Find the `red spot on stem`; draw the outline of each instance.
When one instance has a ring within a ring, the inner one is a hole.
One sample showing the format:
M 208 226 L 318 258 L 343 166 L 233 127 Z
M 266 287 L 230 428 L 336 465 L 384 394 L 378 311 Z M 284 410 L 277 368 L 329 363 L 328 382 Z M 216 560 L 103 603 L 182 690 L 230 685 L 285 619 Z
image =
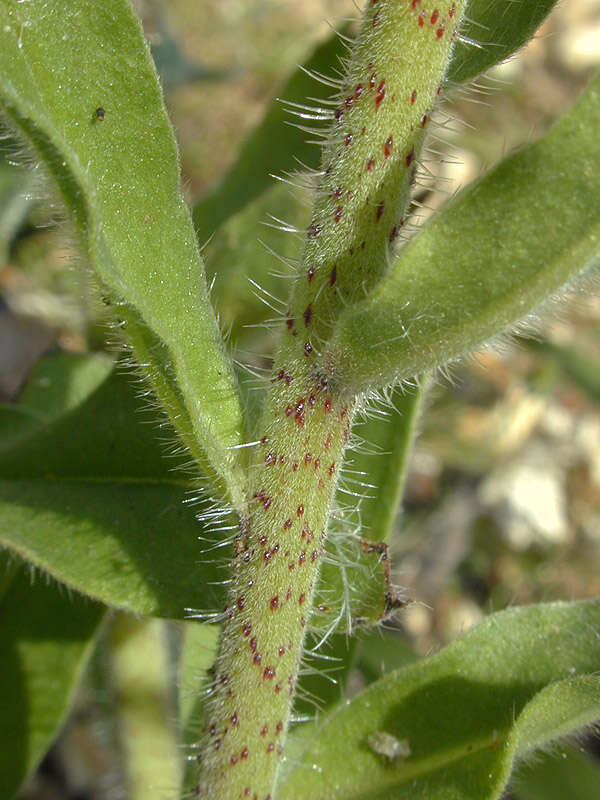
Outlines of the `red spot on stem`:
M 378 110 L 380 106 L 384 99 L 386 91 L 386 83 L 385 79 L 382 79 L 379 84 L 377 88 L 377 94 L 376 92 L 375 102 L 376 110 Z

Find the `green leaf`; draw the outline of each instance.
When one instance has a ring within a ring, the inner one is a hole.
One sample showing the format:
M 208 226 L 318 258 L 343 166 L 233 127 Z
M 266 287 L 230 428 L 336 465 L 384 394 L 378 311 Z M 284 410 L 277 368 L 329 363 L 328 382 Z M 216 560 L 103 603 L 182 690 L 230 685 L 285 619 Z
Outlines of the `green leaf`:
M 18 399 L 18 406 L 36 415 L 46 423 L 74 409 L 97 389 L 115 368 L 111 359 L 101 355 L 83 355 L 63 352 L 41 358 L 33 368 Z
M 45 425 L 32 427 L 13 447 L 0 453 L 0 543 L 80 592 L 139 614 L 182 617 L 186 607 L 213 608 L 221 599 L 222 592 L 208 583 L 214 580 L 214 564 L 205 558 L 199 565 L 202 549 L 198 540 L 203 531 L 194 517 L 194 509 L 182 503 L 193 482 L 181 471 L 182 457 L 165 458 L 157 438 L 159 426 L 152 426 L 129 382 L 115 370 L 78 406 Z M 52 382 L 58 384 L 70 374 L 62 358 L 58 358 Z M 86 370 L 93 386 L 97 376 L 90 367 Z M 169 428 L 161 434 L 169 440 L 173 435 Z M 62 394 L 57 384 L 51 391 L 56 396 Z M 31 398 L 33 389 L 26 389 L 25 396 Z M 65 388 L 62 395 L 67 399 L 70 391 Z M 0 408 L 0 428 L 4 413 Z M 50 375 L 49 365 L 42 369 Z
M 113 622 L 111 632 L 111 672 L 118 698 L 118 710 L 119 726 L 123 745 L 128 799 L 133 800 L 163 800 L 166 787 L 178 786 L 181 778 L 181 762 L 178 746 L 177 729 L 170 697 L 172 689 L 166 623 L 155 619 L 138 620 L 129 615 L 118 615 Z
M 586 601 L 525 607 L 495 614 L 434 656 L 389 674 L 307 730 L 300 729 L 297 749 L 290 748 L 288 772 L 283 777 L 280 800 L 301 800 L 318 796 L 322 800 L 386 800 L 421 797 L 438 800 L 492 800 L 501 796 L 514 762 L 536 748 L 600 718 L 600 678 L 594 675 L 600 667 L 600 601 Z M 411 754 L 404 758 L 387 758 L 369 737 L 380 733 L 408 745 Z
M 282 261 L 292 264 L 299 254 L 301 243 L 297 237 L 268 226 L 271 214 L 302 230 L 308 223 L 309 211 L 299 193 L 285 184 L 277 183 L 251 201 L 241 211 L 229 216 L 203 250 L 209 277 L 213 283 L 212 296 L 225 330 L 230 330 L 232 343 L 239 347 L 256 349 L 256 340 L 269 320 L 283 321 L 286 300 L 290 287 L 290 280 L 296 273 Z M 265 349 L 265 337 L 261 335 L 261 350 Z M 266 343 L 273 349 L 273 341 Z M 276 253 L 276 258 L 267 248 Z M 284 274 L 288 279 L 278 277 Z M 261 288 L 251 284 L 251 280 Z
M 241 410 L 234 377 L 209 300 L 204 271 L 189 213 L 182 197 L 175 140 L 163 104 L 154 68 L 139 25 L 127 0 L 72 0 L 57 13 L 56 4 L 18 3 L 1 0 L 0 5 L 0 108 L 33 150 L 57 184 L 72 221 L 103 284 L 120 300 L 127 303 L 166 347 L 194 432 L 206 455 L 204 465 L 235 505 L 243 504 L 240 472 L 245 452 L 231 448 L 245 439 Z M 181 408 L 169 409 L 168 396 L 163 401 L 174 416 Z
M 302 672 L 299 677 L 294 703 L 294 714 L 311 718 L 317 712 L 321 713 L 338 703 L 344 696 L 348 679 L 355 662 L 357 639 L 343 634 L 332 634 L 324 643 L 317 637 L 310 637 L 306 645 L 303 660 Z
M 36 768 L 56 736 L 73 700 L 73 696 L 94 644 L 94 637 L 103 613 L 101 606 L 39 578 L 33 578 L 25 567 L 0 555 L 0 699 L 0 783 L 3 798 L 11 798 L 26 777 Z
M 389 542 L 403 493 L 407 466 L 415 434 L 415 428 L 420 412 L 425 389 L 420 385 L 394 389 L 389 396 L 389 401 L 366 411 L 364 423 L 355 425 L 354 432 L 364 445 L 350 454 L 346 462 L 350 477 L 354 477 L 358 482 L 358 491 L 365 490 L 359 505 L 362 535 L 371 540 Z M 420 380 L 425 386 L 428 381 L 424 378 Z M 363 487 L 359 485 L 363 482 L 371 484 Z
M 205 687 L 206 675 L 213 663 L 216 652 L 220 631 L 219 626 L 202 624 L 194 620 L 182 624 L 183 638 L 179 670 L 179 697 L 180 717 L 184 743 L 189 744 L 196 739 L 199 727 L 201 712 L 199 712 L 203 699 L 202 694 Z
M 378 388 L 397 379 L 406 379 L 463 355 L 522 318 L 567 283 L 600 262 L 600 138 L 596 135 L 600 122 L 600 79 L 594 81 L 574 109 L 562 118 L 543 139 L 504 160 L 496 169 L 457 196 L 401 251 L 390 273 L 365 300 L 343 313 L 324 361 L 337 382 L 352 393 Z
M 471 0 L 468 4 L 463 22 L 446 78 L 447 83 L 462 83 L 473 78 L 490 67 L 505 60 L 530 39 L 548 14 L 556 4 L 556 0 L 527 0 L 525 2 L 510 0 Z
M 215 659 L 220 631 L 217 626 L 211 626 L 193 621 L 189 621 L 183 624 L 183 638 L 179 668 L 179 699 L 181 730 L 181 742 L 186 754 L 186 763 L 181 788 L 181 798 L 189 798 L 192 794 L 198 779 L 198 742 L 204 721 L 204 709 L 209 671 Z
M 350 633 L 355 625 L 378 624 L 396 608 L 399 601 L 390 582 L 388 551 L 373 545 L 389 543 L 396 519 L 403 492 L 406 469 L 424 391 L 420 386 L 394 389 L 390 394 L 389 404 L 371 410 L 363 423 L 354 423 L 353 432 L 360 442 L 358 447 L 346 457 L 341 487 L 338 491 L 338 502 L 342 508 L 346 503 L 344 491 L 361 495 L 355 508 L 345 515 L 346 526 L 351 525 L 364 540 L 352 543 L 345 530 L 340 541 L 330 534 L 327 545 L 328 551 L 335 557 L 324 562 L 319 575 L 316 606 L 326 609 L 316 613 L 311 623 L 326 628 L 338 622 Z M 352 556 L 343 555 L 348 548 L 352 549 Z M 340 603 L 331 601 L 338 598 Z
M 544 753 L 537 755 L 532 761 L 521 766 L 511 782 L 513 793 L 519 800 L 581 800 L 596 800 L 600 781 L 600 767 L 597 760 L 578 751 L 572 747 L 567 746 L 552 754 Z
M 268 189 L 272 182 L 271 174 L 281 175 L 287 171 L 297 171 L 305 166 L 311 169 L 318 168 L 320 160 L 320 148 L 308 142 L 307 133 L 290 124 L 293 119 L 285 109 L 285 103 L 306 103 L 308 97 L 314 98 L 315 105 L 331 96 L 332 89 L 314 78 L 308 72 L 328 74 L 339 66 L 338 59 L 346 53 L 343 41 L 338 34 L 334 34 L 317 47 L 303 66 L 294 71 L 278 95 L 286 102 L 272 101 L 260 124 L 255 128 L 240 149 L 235 163 L 215 190 L 197 200 L 193 210 L 193 218 L 199 242 L 203 244 L 226 220 Z
M 397 630 L 393 628 L 385 628 L 383 629 L 374 629 L 367 632 L 366 636 L 361 637 L 358 647 L 356 664 L 362 675 L 369 682 L 375 681 L 395 669 L 406 666 L 419 660 L 419 657 L 407 639 Z

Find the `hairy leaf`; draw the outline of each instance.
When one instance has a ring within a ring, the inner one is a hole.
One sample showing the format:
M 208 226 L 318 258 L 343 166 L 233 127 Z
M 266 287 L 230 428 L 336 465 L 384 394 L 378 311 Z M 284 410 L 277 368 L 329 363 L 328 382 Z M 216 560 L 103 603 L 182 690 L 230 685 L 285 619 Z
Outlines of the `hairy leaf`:
M 322 800 L 398 800 L 422 796 L 432 800 L 494 800 L 501 796 L 515 760 L 600 717 L 600 679 L 595 675 L 600 667 L 600 601 L 586 601 L 569 604 L 559 603 L 508 610 L 494 615 L 432 657 L 387 675 L 356 697 L 344 703 L 310 730 L 300 730 L 297 751 L 291 752 L 280 794 L 282 800 L 318 797 Z M 394 748 L 379 745 L 399 741 L 406 755 L 393 757 Z
M 129 304 L 165 346 L 192 425 L 206 457 L 205 464 L 235 504 L 241 504 L 240 451 L 229 449 L 244 439 L 242 417 L 232 368 L 225 354 L 216 320 L 210 306 L 203 265 L 179 184 L 178 158 L 174 137 L 165 112 L 156 75 L 140 27 L 127 0 L 73 0 L 69 3 L 18 3 L 2 0 L 0 7 L 0 109 L 33 150 L 57 184 L 72 221 L 103 284 L 120 300 Z M 175 416 L 181 408 L 170 409 L 167 395 L 163 402 Z
M 600 261 L 600 139 L 596 134 L 600 121 L 600 79 L 595 79 L 575 108 L 561 119 L 543 139 L 504 160 L 484 178 L 459 194 L 401 251 L 390 273 L 365 300 L 343 313 L 324 361 L 339 384 L 352 393 L 383 386 L 396 379 L 405 379 L 459 357 L 522 318 L 567 283 Z
M 103 613 L 102 606 L 62 588 L 38 576 L 33 578 L 25 567 L 0 555 L 0 699 L 0 783 L 3 798 L 11 798 L 23 781 L 37 766 L 56 736 L 72 702 L 73 695 L 91 652 L 94 642 L 94 636 Z
M 529 40 L 548 14 L 556 4 L 556 0 L 490 0 L 470 0 L 453 55 L 446 78 L 447 83 L 461 83 L 471 79 L 490 67 L 506 59 Z
M 38 369 L 37 375 L 45 374 L 47 381 L 34 392 L 35 376 L 23 395 L 35 407 L 40 406 L 43 393 L 68 401 L 76 389 L 69 388 L 69 379 L 88 375 L 89 397 L 45 426 L 29 415 L 29 427 L 10 448 L 0 452 L 0 543 L 84 594 L 137 613 L 181 617 L 186 607 L 214 607 L 221 594 L 206 583 L 212 579 L 214 564 L 204 562 L 199 566 L 201 548 L 198 538 L 203 532 L 194 517 L 194 511 L 182 503 L 193 481 L 181 471 L 182 457 L 166 459 L 157 436 L 159 432 L 140 411 L 143 407 L 126 378 L 114 370 L 97 386 L 98 367 L 84 366 L 80 359 L 57 356 Z M 81 380 L 75 382 L 79 393 L 84 392 Z M 168 428 L 162 436 L 174 436 Z M 78 373 L 69 361 L 79 364 Z M 0 408 L 0 426 L 4 412 Z

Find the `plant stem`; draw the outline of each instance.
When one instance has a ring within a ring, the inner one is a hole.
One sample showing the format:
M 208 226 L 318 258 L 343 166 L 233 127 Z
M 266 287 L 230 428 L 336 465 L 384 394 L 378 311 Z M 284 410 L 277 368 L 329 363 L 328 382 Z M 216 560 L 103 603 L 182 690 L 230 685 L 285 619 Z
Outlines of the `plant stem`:
M 273 390 L 265 432 L 253 469 L 253 495 L 249 519 L 236 546 L 234 565 L 234 589 L 227 609 L 221 651 L 216 666 L 207 725 L 209 738 L 202 752 L 203 773 L 199 793 L 201 797 L 270 797 L 283 749 L 319 564 L 324 547 L 326 526 L 343 451 L 350 429 L 353 407 L 338 400 L 325 387 L 314 380 L 307 363 L 302 374 L 296 374 L 291 386 L 279 380 Z
M 419 1 L 369 0 L 361 28 L 349 59 L 346 76 L 340 85 L 323 154 L 323 167 L 303 257 L 287 317 L 287 329 L 272 373 L 271 386 L 260 429 L 261 443 L 254 452 L 250 468 L 248 513 L 241 521 L 233 565 L 233 580 L 200 753 L 202 772 L 197 794 L 203 798 L 272 800 L 294 695 L 330 511 L 357 402 L 356 398 L 344 396 L 343 387 L 331 388 L 320 355 L 331 334 L 333 324 L 345 307 L 363 297 L 385 274 L 390 250 L 401 226 L 425 129 L 443 76 L 463 3 L 443 0 L 426 12 Z M 328 116 L 321 108 L 316 116 Z

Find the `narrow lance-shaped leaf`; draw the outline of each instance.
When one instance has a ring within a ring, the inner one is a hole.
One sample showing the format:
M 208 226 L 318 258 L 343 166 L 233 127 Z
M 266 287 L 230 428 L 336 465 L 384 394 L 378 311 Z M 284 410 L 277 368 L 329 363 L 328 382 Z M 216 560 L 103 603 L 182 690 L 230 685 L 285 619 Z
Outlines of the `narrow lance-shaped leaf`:
M 5 554 L 0 554 L 0 782 L 3 798 L 11 798 L 26 777 L 36 768 L 58 733 L 69 709 L 78 683 L 92 650 L 95 634 L 103 614 L 102 606 L 78 595 L 70 593 L 39 576 L 32 579 L 29 570 L 16 560 L 8 561 Z
M 600 79 L 594 81 L 575 108 L 561 119 L 542 140 L 507 158 L 489 174 L 459 194 L 401 251 L 391 271 L 365 300 L 343 312 L 324 358 L 337 384 L 350 393 L 378 388 L 434 368 L 471 351 L 492 336 L 522 319 L 557 290 L 600 261 L 600 138 L 596 135 L 600 124 Z
M 210 307 L 202 260 L 199 254 L 189 214 L 180 191 L 176 144 L 161 98 L 159 85 L 140 27 L 127 0 L 73 0 L 69 3 L 17 3 L 0 1 L 0 110 L 31 146 L 57 184 L 70 216 L 100 279 L 116 298 L 131 305 L 168 349 L 173 368 L 194 432 L 205 453 L 205 464 L 234 505 L 243 506 L 241 468 L 244 451 L 230 449 L 244 440 L 243 421 L 232 368 L 225 354 L 216 320 Z
M 423 796 L 430 800 L 496 800 L 502 795 L 514 762 L 542 746 L 600 718 L 600 640 L 597 634 L 600 623 L 600 601 L 585 601 L 569 604 L 559 603 L 513 609 L 493 615 L 434 656 L 387 675 L 307 730 L 299 729 L 297 748 L 290 748 L 289 767 L 281 786 L 280 800 L 303 800 L 317 796 L 322 800 L 401 800 Z
M 529 40 L 558 0 L 469 0 L 460 34 L 446 78 L 448 84 L 466 82 L 492 66 L 506 59 Z
M 194 509 L 182 504 L 192 483 L 181 470 L 182 458 L 165 458 L 156 426 L 149 425 L 128 378 L 112 370 L 97 382 L 108 362 L 94 357 L 67 357 L 63 354 L 48 359 L 37 369 L 23 395 L 35 410 L 54 405 L 52 422 L 45 424 L 30 412 L 11 446 L 0 451 L 0 544 L 80 592 L 135 613 L 182 617 L 186 607 L 212 608 L 221 602 L 219 588 L 209 585 L 215 570 L 212 562 L 199 564 L 202 529 L 194 515 Z M 56 413 L 60 397 L 68 410 L 63 414 Z M 170 427 L 162 430 L 162 437 L 174 437 Z M 80 397 L 80 404 L 69 409 L 73 396 Z M 6 412 L 0 408 L 0 427 Z M 84 398 L 84 385 L 87 381 L 89 394 Z

